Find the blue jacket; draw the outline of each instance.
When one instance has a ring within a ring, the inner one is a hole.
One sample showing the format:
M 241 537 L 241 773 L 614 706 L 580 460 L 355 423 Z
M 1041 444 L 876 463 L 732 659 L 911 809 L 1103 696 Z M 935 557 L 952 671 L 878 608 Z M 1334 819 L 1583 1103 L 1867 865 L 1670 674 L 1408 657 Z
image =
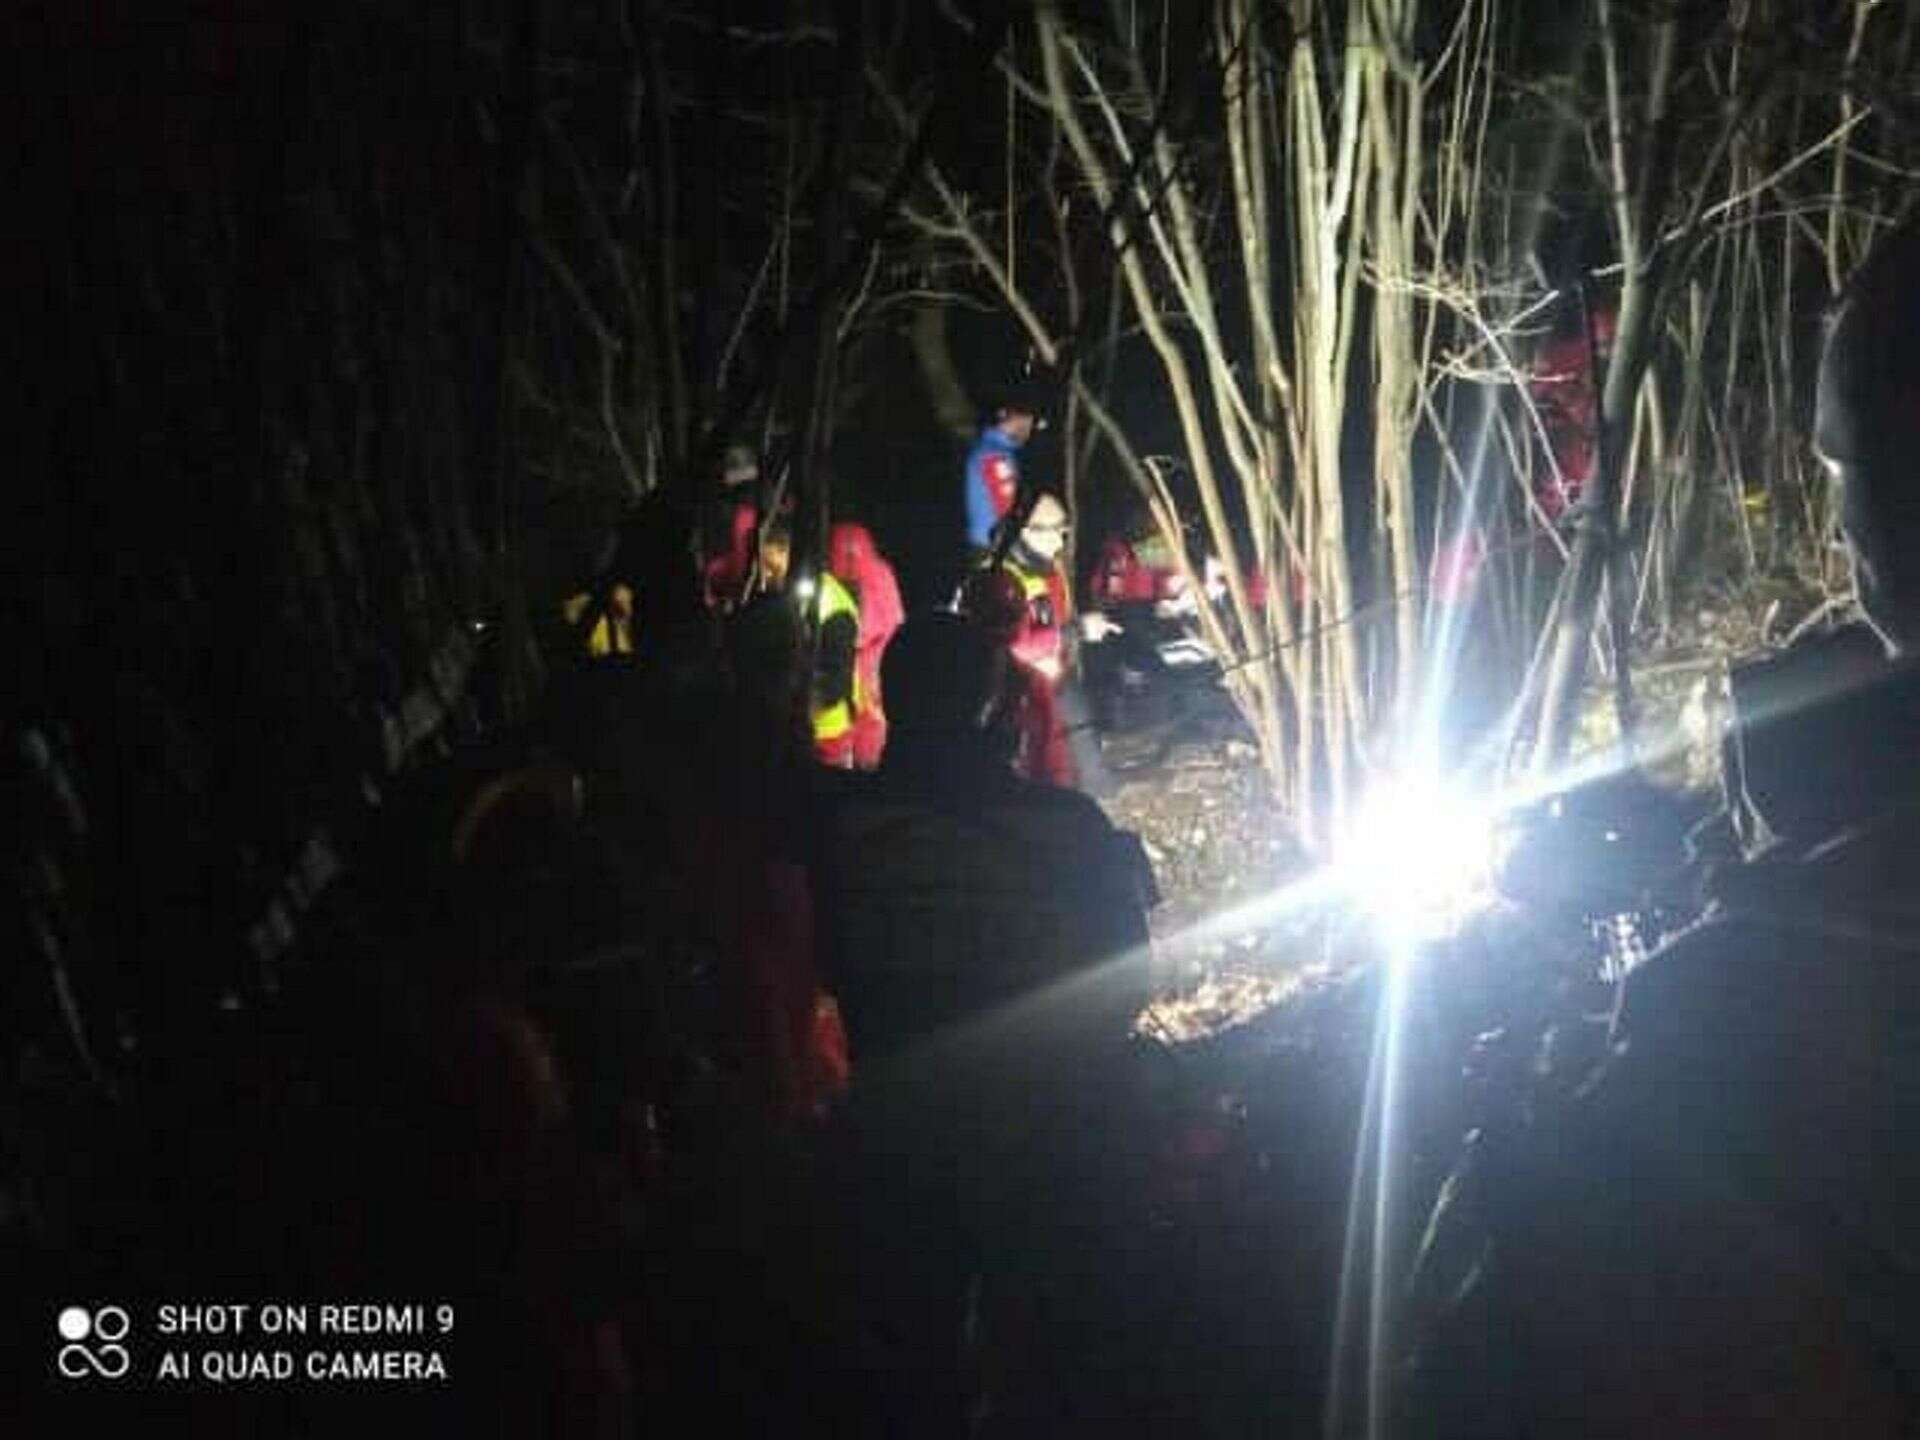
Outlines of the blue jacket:
M 965 467 L 965 493 L 968 542 L 978 548 L 991 545 L 993 527 L 1012 506 L 1019 484 L 1018 444 L 996 424 L 984 429 L 968 454 Z

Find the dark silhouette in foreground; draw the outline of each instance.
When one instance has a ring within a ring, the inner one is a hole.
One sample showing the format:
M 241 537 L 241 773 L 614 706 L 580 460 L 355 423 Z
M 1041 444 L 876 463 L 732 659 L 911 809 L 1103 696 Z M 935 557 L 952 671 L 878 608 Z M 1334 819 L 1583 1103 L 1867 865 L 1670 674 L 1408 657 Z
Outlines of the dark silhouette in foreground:
M 1831 693 L 1799 696 L 1807 711 L 1762 718 L 1800 738 L 1751 747 L 1749 759 L 1847 743 L 1849 814 L 1785 776 L 1755 773 L 1732 799 L 1743 837 L 1765 849 L 1708 877 L 1708 915 L 1627 976 L 1613 1021 L 1610 1053 L 1568 1103 L 1543 1107 L 1518 1138 L 1481 1158 L 1491 1264 L 1426 1352 L 1408 1402 L 1408 1433 L 1500 1436 L 1911 1434 L 1920 1417 L 1920 1253 L 1912 1220 L 1920 1211 L 1920 906 L 1915 903 L 1920 791 L 1911 763 L 1920 741 L 1920 690 L 1910 660 L 1920 636 L 1920 495 L 1911 460 L 1920 450 L 1920 230 L 1911 226 L 1883 245 L 1855 280 L 1829 339 L 1820 377 L 1817 442 L 1834 476 L 1863 609 L 1888 658 L 1863 677 L 1825 662 Z
M 1101 1354 L 1100 1326 L 1115 1321 L 1118 1241 L 1113 1212 L 1132 1193 L 1128 1030 L 1146 995 L 1145 902 L 1133 849 L 1086 797 L 1015 778 L 992 726 L 1008 663 L 1003 646 L 965 620 L 942 613 L 908 621 L 884 661 L 893 730 L 879 774 L 847 777 L 825 796 L 819 862 L 825 967 L 846 1015 L 856 1078 L 835 1146 L 851 1203 L 837 1220 L 853 1290 L 887 1357 L 877 1381 L 891 1389 L 915 1433 L 961 1434 L 968 1407 L 1002 1425 L 1116 1422 L 1119 1390 L 1098 1380 L 1117 1356 Z

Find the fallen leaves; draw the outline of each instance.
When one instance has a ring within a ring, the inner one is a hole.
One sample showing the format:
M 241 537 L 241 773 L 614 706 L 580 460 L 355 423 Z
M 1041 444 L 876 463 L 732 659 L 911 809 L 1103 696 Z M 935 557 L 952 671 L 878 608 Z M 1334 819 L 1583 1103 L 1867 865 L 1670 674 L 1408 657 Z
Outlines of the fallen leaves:
M 1186 1044 L 1240 1026 L 1316 985 L 1328 972 L 1317 946 L 1297 921 L 1272 918 L 1222 926 L 1218 919 L 1243 904 L 1298 877 L 1307 864 L 1272 793 L 1253 746 L 1232 739 L 1223 743 L 1177 746 L 1162 765 L 1128 780 L 1106 804 L 1114 822 L 1137 833 L 1155 870 L 1164 901 L 1152 917 L 1158 997 L 1136 1024 L 1137 1033 L 1170 1045 Z

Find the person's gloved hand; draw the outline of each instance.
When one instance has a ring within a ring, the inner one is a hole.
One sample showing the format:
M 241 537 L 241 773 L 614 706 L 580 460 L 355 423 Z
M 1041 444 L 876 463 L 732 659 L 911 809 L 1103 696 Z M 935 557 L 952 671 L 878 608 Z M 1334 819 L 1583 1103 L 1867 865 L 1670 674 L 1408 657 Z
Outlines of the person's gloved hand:
M 1088 643 L 1099 643 L 1110 635 L 1124 633 L 1124 628 L 1110 619 L 1103 611 L 1094 610 L 1083 613 L 1079 620 L 1082 638 Z
M 1182 579 L 1182 584 L 1166 598 L 1157 601 L 1154 608 L 1156 617 L 1164 619 L 1180 618 L 1197 614 L 1198 606 L 1195 594 L 1184 583 L 1184 577 L 1176 577 Z

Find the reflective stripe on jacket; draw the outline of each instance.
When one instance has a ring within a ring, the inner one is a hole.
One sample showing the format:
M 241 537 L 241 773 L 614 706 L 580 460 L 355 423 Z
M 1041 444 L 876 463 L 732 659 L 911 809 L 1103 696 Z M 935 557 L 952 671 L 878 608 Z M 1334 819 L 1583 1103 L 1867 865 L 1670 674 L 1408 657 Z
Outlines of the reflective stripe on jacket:
M 863 703 L 863 689 L 856 666 L 853 671 L 851 697 L 814 710 L 812 717 L 813 736 L 816 743 L 836 741 L 852 730 L 854 717 Z M 841 581 L 828 571 L 820 575 L 816 622 L 823 628 L 831 621 L 841 616 L 851 617 L 857 634 L 859 608 L 851 593 Z
M 1031 571 L 1010 556 L 1001 567 L 1019 583 L 1027 604 L 1020 624 L 1010 640 L 1010 652 L 1017 661 L 1038 671 L 1051 683 L 1059 683 L 1065 663 L 1063 629 L 1071 618 L 1070 602 L 1057 564 L 1044 571 Z
M 631 655 L 634 651 L 633 636 L 634 592 L 626 584 L 614 584 L 607 593 L 604 604 L 588 625 L 588 618 L 598 597 L 595 592 L 580 592 L 568 598 L 562 606 L 562 615 L 567 625 L 578 633 L 584 629 L 584 642 L 587 653 L 595 658 L 611 655 Z

